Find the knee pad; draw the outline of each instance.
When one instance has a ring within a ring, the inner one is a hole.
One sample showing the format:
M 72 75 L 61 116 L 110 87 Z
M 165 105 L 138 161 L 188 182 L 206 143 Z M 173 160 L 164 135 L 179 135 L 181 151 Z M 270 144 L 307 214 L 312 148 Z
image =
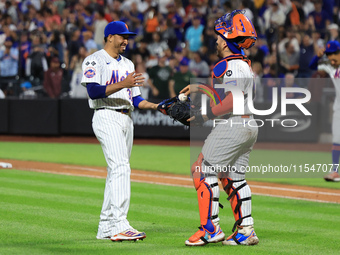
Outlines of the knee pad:
M 222 178 L 221 181 L 224 189 L 228 196 L 227 200 L 230 201 L 234 216 L 236 221 L 232 230 L 234 232 L 236 226 L 241 225 L 242 221 L 247 218 L 251 218 L 251 207 L 247 208 L 241 208 L 243 202 L 252 200 L 251 199 L 250 188 L 245 180 L 238 180 L 236 181 L 229 178 Z
M 201 170 L 202 166 L 203 159 L 203 155 L 204 154 L 200 153 L 197 160 L 193 164 L 191 168 L 191 172 L 194 184 L 194 185 L 196 189 L 197 190 L 201 183 L 201 179 L 202 180 L 204 176 Z

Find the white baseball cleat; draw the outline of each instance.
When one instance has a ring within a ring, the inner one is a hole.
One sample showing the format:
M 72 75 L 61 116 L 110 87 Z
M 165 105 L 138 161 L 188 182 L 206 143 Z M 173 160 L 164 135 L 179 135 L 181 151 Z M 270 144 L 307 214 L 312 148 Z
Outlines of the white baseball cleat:
M 110 238 L 112 242 L 113 241 L 132 241 L 143 240 L 145 237 L 146 239 L 146 234 L 143 232 L 139 232 L 138 230 L 134 229 L 129 229 L 125 231 L 115 235 Z
M 237 230 L 230 236 L 223 241 L 222 244 L 225 245 L 255 245 L 259 243 L 259 240 L 254 230 L 253 226 L 237 226 Z
M 340 181 L 340 176 L 338 172 L 332 171 L 334 172 L 327 174 L 325 177 L 324 175 L 324 179 L 327 181 L 338 182 Z
M 205 228 L 201 226 L 198 231 L 187 240 L 185 241 L 185 245 L 190 246 L 201 246 L 205 245 L 209 243 L 215 243 L 223 241 L 225 237 L 225 235 L 219 226 L 216 226 L 215 232 L 213 233 L 209 233 Z

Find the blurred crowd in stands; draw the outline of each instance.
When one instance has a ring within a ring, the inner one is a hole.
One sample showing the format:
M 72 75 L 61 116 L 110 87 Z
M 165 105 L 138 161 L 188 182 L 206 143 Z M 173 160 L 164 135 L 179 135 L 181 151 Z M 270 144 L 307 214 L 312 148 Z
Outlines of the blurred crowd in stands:
M 258 35 L 256 45 L 245 52 L 252 62 L 252 68 L 256 75 L 257 93 L 256 101 L 261 102 L 271 100 L 273 87 L 303 87 L 317 90 L 321 87 L 305 78 L 328 76 L 321 70 L 314 72 L 309 68 L 309 64 L 314 55 L 323 48 L 328 40 L 339 40 L 339 0 L 170 0 L 0 0 L 0 98 L 7 97 L 34 98 L 46 97 L 53 98 L 87 98 L 86 89 L 80 85 L 82 74 L 81 62 L 88 55 L 103 48 L 103 40 L 104 28 L 108 22 L 119 20 L 126 22 L 131 30 L 138 34 L 129 40 L 129 44 L 124 55 L 133 61 L 137 72 L 145 73 L 146 81 L 142 91 L 142 96 L 147 99 L 156 101 L 176 95 L 193 77 L 206 78 L 211 76 L 211 71 L 218 59 L 215 48 L 216 36 L 214 32 L 214 21 L 234 9 L 242 9 L 253 22 Z

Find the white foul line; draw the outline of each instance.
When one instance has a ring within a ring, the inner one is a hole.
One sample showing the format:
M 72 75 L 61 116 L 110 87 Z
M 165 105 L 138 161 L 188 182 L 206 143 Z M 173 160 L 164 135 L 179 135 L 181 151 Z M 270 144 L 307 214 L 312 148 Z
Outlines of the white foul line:
M 64 164 L 63 168 L 70 169 L 76 169 L 88 171 L 101 172 L 106 172 L 106 170 L 97 169 L 93 168 L 82 167 L 74 166 L 65 166 Z
M 288 188 L 275 187 L 271 187 L 256 185 L 251 185 L 251 187 L 259 188 L 264 189 L 277 190 L 288 191 L 304 193 L 317 194 L 323 195 L 336 196 L 340 196 L 340 194 L 334 193 L 323 192 L 307 190 L 294 189 Z
M 250 185 L 251 187 L 263 189 L 276 190 L 295 192 L 315 194 L 333 196 L 340 196 L 340 194 L 336 193 L 332 193 L 319 191 L 304 190 L 287 188 L 275 187 L 269 187 L 258 185 Z M 132 172 L 131 175 L 134 176 L 140 176 L 158 178 L 170 179 L 177 180 L 186 181 L 190 181 L 193 179 L 186 177 L 169 176 L 152 174 L 136 173 Z M 275 195 L 271 195 L 262 193 L 256 193 L 252 192 L 252 194 L 266 196 L 283 198 L 300 200 L 317 202 L 328 203 L 338 203 L 336 202 L 326 201 L 314 199 L 302 198 L 286 196 Z M 73 174 L 67 173 L 60 173 L 53 171 L 48 171 L 39 169 L 31 168 L 25 168 L 22 170 L 27 170 L 39 172 L 67 175 L 73 175 L 79 176 L 86 177 L 105 178 L 92 175 L 79 174 L 71 173 Z M 144 183 L 163 185 L 170 186 L 190 188 L 193 186 L 191 185 L 172 184 L 160 182 L 136 180 L 132 180 L 133 182 Z M 73 166 L 63 166 L 63 168 L 84 170 L 87 171 L 102 172 L 106 172 L 103 170 L 92 168 Z

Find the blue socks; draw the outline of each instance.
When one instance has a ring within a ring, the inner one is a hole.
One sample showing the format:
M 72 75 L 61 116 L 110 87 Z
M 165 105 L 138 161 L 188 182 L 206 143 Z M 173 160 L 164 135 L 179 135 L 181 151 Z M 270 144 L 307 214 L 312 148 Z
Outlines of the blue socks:
M 338 172 L 337 166 L 334 164 L 339 164 L 340 154 L 340 144 L 333 143 L 332 150 L 332 159 L 333 167 L 333 171 Z

